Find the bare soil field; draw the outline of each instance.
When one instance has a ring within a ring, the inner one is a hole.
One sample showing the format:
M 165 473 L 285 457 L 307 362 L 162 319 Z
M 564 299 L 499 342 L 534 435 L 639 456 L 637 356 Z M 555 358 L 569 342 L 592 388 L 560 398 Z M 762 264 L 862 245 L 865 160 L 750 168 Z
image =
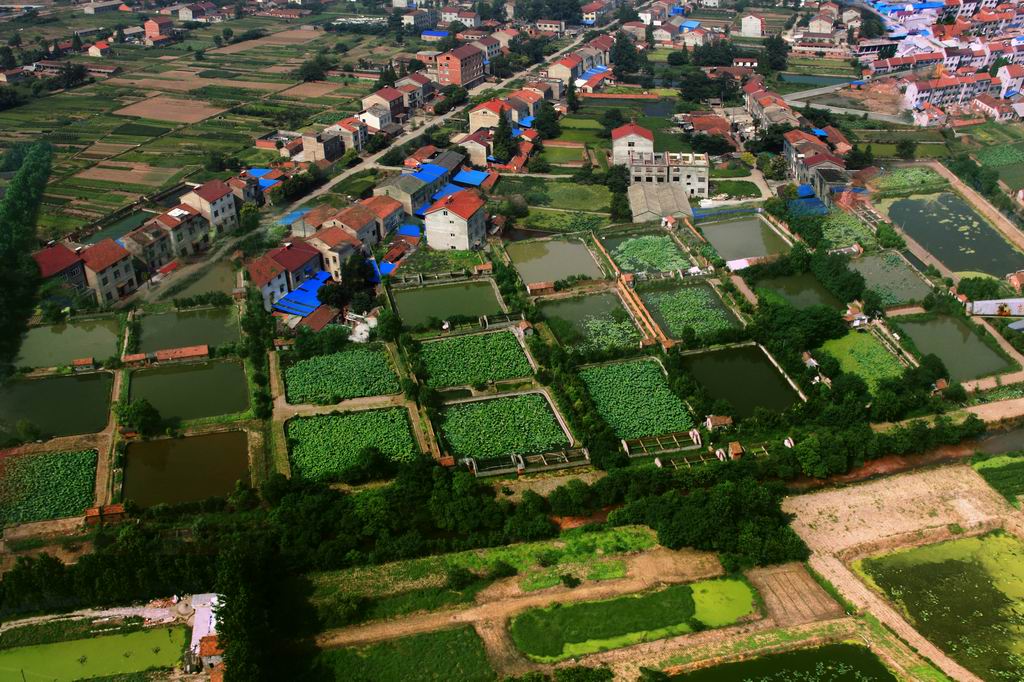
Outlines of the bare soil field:
M 844 611 L 813 579 L 801 563 L 791 563 L 782 565 L 754 569 L 748 572 L 747 576 L 761 594 L 770 617 L 781 627 L 789 627 L 806 623 L 842 617 Z
M 320 97 L 337 89 L 341 86 L 337 83 L 325 82 L 307 82 L 291 87 L 279 93 L 279 95 L 297 97 Z
M 233 54 L 265 46 L 299 45 L 311 42 L 325 33 L 313 30 L 297 29 L 291 29 L 253 40 L 242 42 L 207 51 L 211 53 L 224 54 Z
M 130 86 L 167 92 L 187 92 L 214 85 L 224 87 L 274 92 L 287 88 L 288 84 L 262 82 L 214 78 L 202 78 L 190 71 L 179 70 L 164 72 L 163 76 L 171 75 L 171 78 L 137 78 L 125 76 L 111 79 L 111 84 L 126 86 Z
M 226 110 L 198 100 L 187 100 L 163 96 L 156 96 L 112 112 L 117 115 L 139 117 L 148 119 L 181 123 L 195 123 L 221 113 Z
M 79 154 L 87 158 L 102 159 L 117 155 L 125 151 L 134 147 L 136 145 L 126 144 L 97 142 L 92 145 Z
M 75 177 L 85 179 L 158 187 L 166 182 L 175 174 L 176 170 L 172 168 L 156 168 L 143 163 L 106 162 L 102 165 L 90 168 L 78 173 Z
M 952 465 L 924 471 L 903 474 L 853 486 L 825 490 L 809 494 L 789 497 L 782 502 L 784 511 L 797 515 L 792 526 L 815 553 L 845 555 L 852 551 L 874 553 L 906 544 L 915 536 L 921 537 L 929 531 L 943 531 L 953 523 L 965 529 L 995 527 L 1012 516 L 1013 510 L 970 466 Z

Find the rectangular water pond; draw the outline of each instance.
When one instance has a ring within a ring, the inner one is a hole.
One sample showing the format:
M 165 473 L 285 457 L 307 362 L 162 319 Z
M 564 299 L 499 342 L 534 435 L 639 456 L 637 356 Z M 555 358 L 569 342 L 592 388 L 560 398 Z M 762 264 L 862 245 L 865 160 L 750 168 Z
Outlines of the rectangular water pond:
M 52 367 L 68 365 L 75 359 L 91 357 L 99 361 L 118 355 L 118 344 L 120 325 L 119 319 L 112 317 L 92 319 L 44 326 L 32 327 L 24 337 L 15 365 L 19 367 Z
M 241 430 L 221 433 L 137 442 L 128 445 L 124 458 L 123 497 L 145 508 L 160 504 L 176 504 L 199 501 L 212 497 L 226 496 L 234 490 L 237 480 L 249 483 L 248 445 L 247 434 Z
M 662 231 L 655 232 L 641 232 L 602 238 L 602 242 L 611 257 L 620 269 L 630 272 L 664 272 L 689 269 L 693 264 L 671 236 Z
M 951 379 L 955 381 L 963 381 L 1002 372 L 1011 368 L 1011 362 L 988 345 L 963 321 L 957 318 L 948 316 L 939 316 L 930 319 L 918 320 L 895 318 L 896 324 L 908 335 L 922 355 L 933 354 L 939 357 L 949 370 Z
M 945 192 L 936 195 L 922 196 L 882 201 L 879 205 L 892 221 L 951 270 L 961 274 L 978 272 L 1000 277 L 1024 268 L 1024 254 L 1012 247 L 1009 242 L 965 201 L 955 194 Z
M 820 282 L 811 272 L 802 274 L 763 279 L 756 282 L 756 288 L 766 290 L 769 297 L 773 295 L 780 297 L 793 306 L 801 309 L 813 306 L 827 306 L 833 308 L 842 308 L 842 303 L 829 291 Z
M 721 258 L 727 261 L 748 258 L 758 258 L 771 255 L 788 253 L 791 247 L 762 219 L 756 216 L 728 221 L 704 224 L 700 224 L 699 227 L 708 241 L 714 246 Z
M 767 356 L 758 346 L 750 346 L 730 348 L 685 356 L 684 366 L 706 390 L 713 399 L 723 399 L 730 403 L 735 414 L 741 418 L 752 416 L 756 408 L 760 407 L 775 412 L 783 411 L 800 400 L 799 396 Z
M 932 289 L 931 285 L 916 272 L 910 264 L 897 252 L 881 252 L 883 253 L 868 254 L 849 262 L 850 268 L 862 274 L 868 287 L 878 292 L 881 296 L 885 306 L 894 306 L 923 300 Z
M 113 377 L 108 371 L 83 375 L 56 376 L 39 379 L 14 379 L 0 387 L 0 427 L 6 430 L 12 429 L 22 420 L 29 422 L 47 436 L 63 436 L 98 432 L 104 429 L 108 421 Z
M 644 283 L 636 287 L 646 308 L 665 334 L 676 340 L 684 337 L 688 328 L 700 339 L 711 338 L 722 331 L 741 326 L 735 315 L 725 304 L 711 286 L 705 283 L 681 284 L 673 279 L 658 282 Z
M 87 245 L 95 244 L 107 238 L 117 240 L 156 216 L 156 214 L 148 211 L 141 210 L 129 214 L 110 224 L 104 227 L 89 237 L 83 240 L 83 243 Z
M 232 293 L 237 283 L 237 274 L 233 266 L 227 260 L 221 260 L 208 267 L 197 279 L 172 295 L 172 298 L 185 298 L 212 292 Z M 170 286 L 174 286 L 173 280 Z
M 869 648 L 855 644 L 837 643 L 814 648 L 798 650 L 700 669 L 692 672 L 675 675 L 669 678 L 675 682 L 723 682 L 729 680 L 785 681 L 794 680 L 841 682 L 896 682 L 896 678 Z
M 518 242 L 507 244 L 505 248 L 524 284 L 530 284 L 540 282 L 552 282 L 580 275 L 594 279 L 603 278 L 603 272 L 585 244 L 578 240 L 545 240 L 537 241 Z
M 245 411 L 248 407 L 248 388 L 242 363 L 231 361 L 219 361 L 196 364 L 171 365 L 132 372 L 130 382 L 130 400 L 136 400 L 145 398 L 154 406 L 165 420 L 176 421 L 231 414 Z
M 139 351 L 145 353 L 161 350 L 206 344 L 211 347 L 239 341 L 239 321 L 234 307 L 224 307 L 198 310 L 175 312 L 152 315 L 145 315 L 140 318 L 141 328 Z
M 400 316 L 407 327 L 418 327 L 425 324 L 432 319 L 442 320 L 447 317 L 464 316 L 475 317 L 500 313 L 501 309 L 494 286 L 488 279 L 468 282 L 394 291 L 394 299 Z
M 590 348 L 601 349 L 627 347 L 634 347 L 639 343 L 640 335 L 618 296 L 610 292 L 579 297 L 542 302 L 539 306 L 551 330 L 562 345 L 571 348 Z
M 16 648 L 0 651 L 0 679 L 13 680 L 66 681 L 99 678 L 109 679 L 115 676 L 137 673 L 152 669 L 171 669 L 178 663 L 188 638 L 188 629 L 184 627 L 156 627 L 126 634 L 119 634 Z

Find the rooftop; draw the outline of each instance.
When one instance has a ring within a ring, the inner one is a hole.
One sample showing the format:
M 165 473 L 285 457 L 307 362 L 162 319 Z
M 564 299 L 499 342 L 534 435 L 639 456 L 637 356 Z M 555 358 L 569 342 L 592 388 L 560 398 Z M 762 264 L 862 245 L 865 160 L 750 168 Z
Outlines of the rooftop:
M 97 243 L 82 251 L 81 256 L 87 268 L 98 273 L 103 271 L 112 266 L 121 260 L 130 257 L 130 253 L 114 241 L 108 238 Z

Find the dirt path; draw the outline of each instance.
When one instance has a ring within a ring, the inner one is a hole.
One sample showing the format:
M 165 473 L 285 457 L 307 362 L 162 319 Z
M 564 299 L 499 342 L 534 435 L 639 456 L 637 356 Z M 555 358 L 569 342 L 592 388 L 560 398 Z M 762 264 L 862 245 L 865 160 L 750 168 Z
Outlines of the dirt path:
M 904 306 L 899 306 L 887 309 L 885 312 L 888 317 L 894 317 L 921 314 L 927 312 L 924 308 L 918 305 L 908 305 Z
M 737 275 L 732 275 L 731 280 L 747 301 L 753 305 L 757 305 L 758 301 L 756 294 L 752 291 L 743 278 Z

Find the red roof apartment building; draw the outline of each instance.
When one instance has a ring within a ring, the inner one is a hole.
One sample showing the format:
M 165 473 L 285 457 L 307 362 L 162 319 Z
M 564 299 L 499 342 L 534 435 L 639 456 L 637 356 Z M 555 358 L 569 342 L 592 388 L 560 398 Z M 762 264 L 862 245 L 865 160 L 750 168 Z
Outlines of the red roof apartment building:
M 468 88 L 483 80 L 485 73 L 484 52 L 477 48 L 470 45 L 464 45 L 442 54 L 437 57 L 437 72 L 439 86 L 456 85 Z

